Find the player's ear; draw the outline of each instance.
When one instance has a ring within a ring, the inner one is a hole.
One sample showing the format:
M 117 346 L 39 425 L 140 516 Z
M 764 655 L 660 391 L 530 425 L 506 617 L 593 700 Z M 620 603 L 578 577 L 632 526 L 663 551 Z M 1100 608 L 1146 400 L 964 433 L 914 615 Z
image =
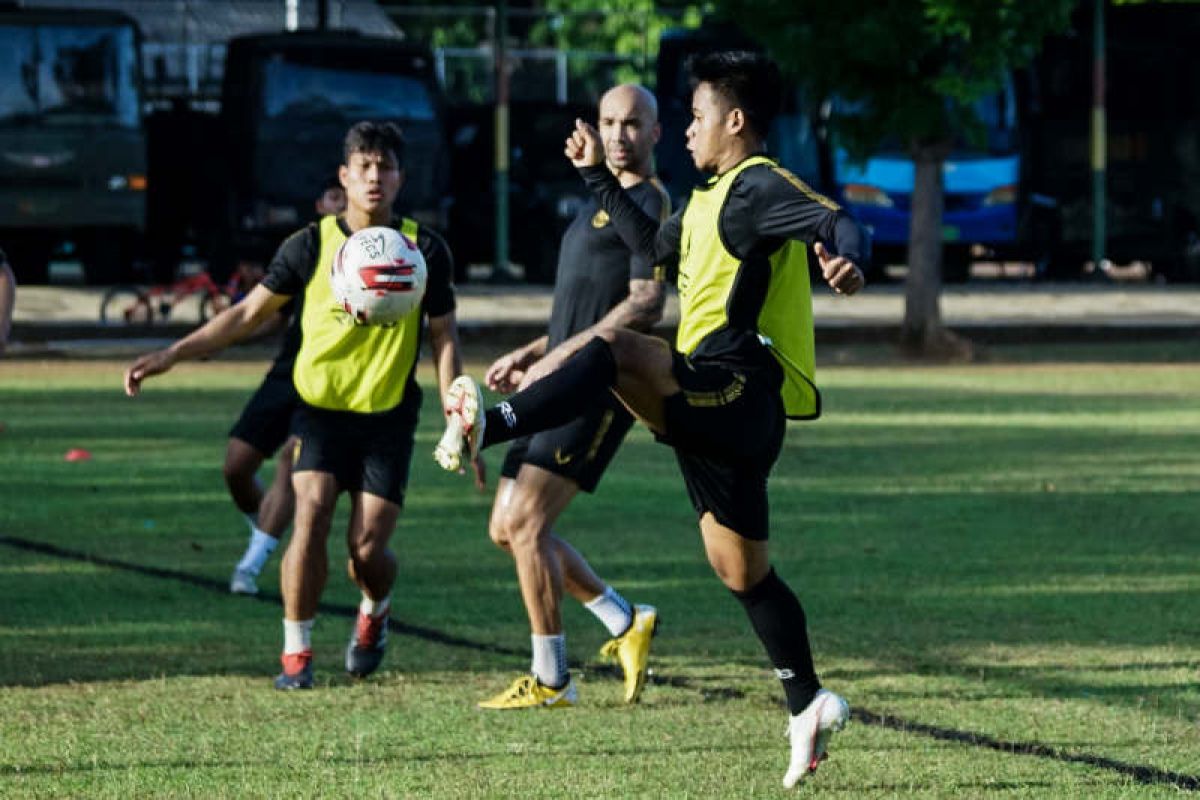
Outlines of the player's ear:
M 660 141 L 661 137 L 661 125 L 657 122 L 653 125 L 652 132 L 652 141 L 656 144 Z
M 338 176 L 339 182 L 342 186 L 344 190 L 347 186 L 349 169 L 347 165 L 344 164 L 339 166 L 338 171 Z
M 726 127 L 729 133 L 736 135 L 745 129 L 746 123 L 745 115 L 741 108 L 735 106 L 726 114 Z

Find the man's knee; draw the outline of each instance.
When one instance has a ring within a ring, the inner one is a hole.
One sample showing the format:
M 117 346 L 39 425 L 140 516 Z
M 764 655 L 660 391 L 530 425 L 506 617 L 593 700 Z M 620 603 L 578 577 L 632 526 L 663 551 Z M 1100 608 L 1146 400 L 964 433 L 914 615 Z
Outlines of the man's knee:
M 533 498 L 528 498 L 523 501 L 514 502 L 504 516 L 502 535 L 511 551 L 516 552 L 535 550 L 540 546 L 540 542 L 548 527 L 548 521 L 538 502 Z
M 388 548 L 387 537 L 365 535 L 357 538 L 350 546 L 350 558 L 352 562 L 360 564 L 368 564 L 374 562 L 385 554 Z
M 222 471 L 226 484 L 231 488 L 238 488 L 251 485 L 255 478 L 256 472 L 262 461 L 244 449 L 231 446 L 227 451 Z
M 302 529 L 313 529 L 327 535 L 336 507 L 336 494 L 325 491 L 322 487 L 312 485 L 306 482 L 293 482 L 295 510 L 296 533 L 300 533 Z
M 504 513 L 493 514 L 489 521 L 488 534 L 490 539 L 498 548 L 507 552 L 511 551 L 510 541 L 506 519 L 508 515 Z
M 708 556 L 709 562 L 715 573 L 725 586 L 733 591 L 740 592 L 748 591 L 760 582 L 769 570 L 765 563 L 759 563 L 759 559 L 747 559 L 736 554 L 726 553 L 716 553 L 709 551 Z

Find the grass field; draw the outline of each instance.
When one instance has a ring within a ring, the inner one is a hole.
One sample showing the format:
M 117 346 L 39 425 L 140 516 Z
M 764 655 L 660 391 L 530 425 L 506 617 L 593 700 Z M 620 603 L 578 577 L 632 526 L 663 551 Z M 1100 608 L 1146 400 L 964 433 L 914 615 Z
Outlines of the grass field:
M 710 573 L 671 453 L 637 430 L 597 492 L 569 509 L 560 530 L 631 601 L 656 603 L 664 621 L 651 658 L 655 674 L 639 707 L 621 705 L 619 678 L 592 658 L 605 632 L 579 605 L 568 603 L 564 614 L 583 703 L 573 710 L 489 715 L 472 707 L 528 666 L 528 631 L 509 560 L 486 541 L 485 523 L 491 497 L 436 469 L 428 455 L 440 431 L 428 391 L 407 507 L 394 543 L 401 563 L 392 616 L 399 625 L 380 675 L 356 685 L 340 669 L 356 592 L 334 569 L 314 635 L 318 690 L 284 696 L 269 689 L 281 642 L 275 557 L 255 598 L 229 596 L 224 582 L 246 539 L 244 523 L 225 495 L 219 470 L 228 426 L 264 370 L 262 363 L 221 361 L 183 366 L 132 401 L 121 395 L 115 361 L 0 363 L 0 797 L 778 797 L 787 755 L 781 693 L 737 604 Z M 1001 350 L 992 364 L 957 367 L 912 366 L 881 357 L 829 354 L 822 372 L 826 417 L 792 429 L 772 483 L 773 549 L 777 568 L 804 600 L 822 680 L 850 700 L 856 719 L 834 742 L 831 757 L 803 793 L 848 797 L 1166 797 L 1200 789 L 1200 371 L 1194 343 L 1177 345 Z M 91 461 L 63 461 L 74 446 L 91 450 Z M 337 565 L 344 549 L 335 535 L 330 550 Z

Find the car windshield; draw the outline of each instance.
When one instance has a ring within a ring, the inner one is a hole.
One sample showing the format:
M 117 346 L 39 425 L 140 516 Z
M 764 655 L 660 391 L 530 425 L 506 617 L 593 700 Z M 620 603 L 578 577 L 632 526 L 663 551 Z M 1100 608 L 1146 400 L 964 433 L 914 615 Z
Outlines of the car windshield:
M 264 114 L 268 119 L 333 117 L 339 120 L 364 119 L 397 119 L 413 121 L 433 121 L 436 117 L 432 97 L 423 82 L 417 78 L 393 73 L 292 63 L 276 55 L 265 64 Z
M 33 123 L 62 126 L 85 125 L 112 125 L 132 128 L 138 125 L 140 112 L 136 80 L 136 55 L 134 34 L 131 27 L 0 25 L 0 123 Z

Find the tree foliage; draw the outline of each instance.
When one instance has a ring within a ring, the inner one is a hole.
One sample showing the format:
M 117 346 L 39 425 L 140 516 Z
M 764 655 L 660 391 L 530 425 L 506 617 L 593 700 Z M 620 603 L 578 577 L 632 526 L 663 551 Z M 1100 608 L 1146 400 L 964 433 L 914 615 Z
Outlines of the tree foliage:
M 529 40 L 534 46 L 552 47 L 561 50 L 611 54 L 628 58 L 628 65 L 619 69 L 617 74 L 619 81 L 652 82 L 660 34 L 666 28 L 680 24 L 693 27 L 700 23 L 700 13 L 697 6 L 683 6 L 669 13 L 660 10 L 653 0 L 547 0 L 541 6 L 546 15 L 530 29 Z
M 914 149 L 950 140 L 977 124 L 972 106 L 980 98 L 999 88 L 1010 70 L 1027 62 L 1035 53 L 1045 35 L 1066 26 L 1070 12 L 1079 0 L 926 0 L 837 0 L 716 0 L 717 10 L 763 44 L 788 76 L 826 96 L 833 93 L 863 108 L 863 113 L 838 120 L 840 139 L 854 155 L 865 156 L 886 136 L 898 136 Z

